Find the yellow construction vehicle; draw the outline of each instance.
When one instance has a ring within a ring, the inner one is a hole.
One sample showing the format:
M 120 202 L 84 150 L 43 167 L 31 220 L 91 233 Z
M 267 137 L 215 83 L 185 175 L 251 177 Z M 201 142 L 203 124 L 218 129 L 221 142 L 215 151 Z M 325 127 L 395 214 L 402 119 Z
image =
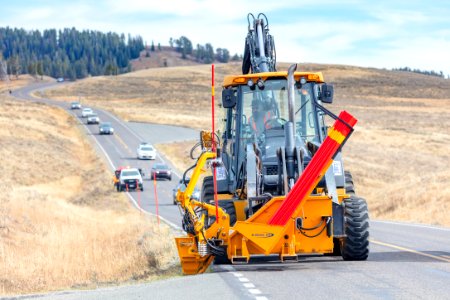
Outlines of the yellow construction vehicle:
M 210 264 L 247 263 L 254 257 L 277 255 L 281 261 L 297 261 L 299 256 L 305 254 L 340 255 L 346 260 L 366 260 L 369 252 L 368 209 L 365 200 L 355 195 L 351 174 L 344 169 L 340 150 L 352 132 L 357 120 L 345 111 L 336 116 L 324 107 L 322 103 L 333 103 L 333 86 L 325 83 L 321 73 L 305 72 L 296 72 L 296 65 L 292 65 L 287 72 L 275 71 L 275 49 L 265 15 L 259 14 L 257 18 L 249 14 L 249 32 L 247 36 L 243 65 L 243 75 L 226 76 L 223 83 L 222 106 L 225 111 L 223 130 L 220 135 L 206 131 L 201 132 L 200 144 L 203 150 L 194 166 L 184 174 L 193 169 L 187 189 L 177 192 L 177 201 L 183 212 L 183 228 L 188 235 L 176 238 L 183 274 L 196 274 L 204 272 Z M 200 200 L 190 199 L 201 174 L 211 167 L 213 176 L 204 176 Z M 334 119 L 334 125 L 328 126 L 329 120 Z

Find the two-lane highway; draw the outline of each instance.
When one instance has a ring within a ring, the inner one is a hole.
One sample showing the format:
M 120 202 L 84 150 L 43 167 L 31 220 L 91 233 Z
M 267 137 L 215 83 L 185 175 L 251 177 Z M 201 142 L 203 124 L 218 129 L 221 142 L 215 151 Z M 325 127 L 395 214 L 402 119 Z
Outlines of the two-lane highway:
M 210 272 L 201 275 L 172 278 L 144 284 L 99 289 L 90 291 L 70 291 L 54 293 L 46 295 L 33 295 L 32 298 L 61 299 L 205 299 L 322 299 L 450 299 L 450 228 L 394 222 L 370 221 L 371 246 L 368 261 L 350 262 L 337 257 L 302 257 L 298 263 L 258 262 L 251 261 L 248 265 L 213 266 Z M 101 120 L 111 122 L 116 131 L 114 136 L 100 136 L 97 132 L 97 126 L 84 125 L 93 145 L 108 161 L 112 170 L 119 165 L 141 166 L 147 173 L 153 161 L 137 161 L 135 150 L 141 141 L 156 143 L 172 141 L 179 139 L 194 140 L 198 139 L 198 132 L 189 129 L 169 126 L 129 123 L 124 122 L 107 112 L 93 108 L 99 113 Z M 177 206 L 172 205 L 172 190 L 176 183 L 175 178 L 171 181 L 158 181 L 159 214 L 176 228 L 180 227 L 180 214 Z M 14 96 L 21 99 L 44 102 L 62 107 L 73 113 L 66 102 L 43 99 L 38 100 L 29 96 L 31 91 L 50 87 L 40 85 L 25 88 L 14 92 Z M 155 205 L 152 182 L 147 180 L 144 185 L 145 190 L 141 195 L 142 209 L 150 213 L 155 213 Z M 136 205 L 138 192 L 130 192 L 130 198 Z M 170 162 L 160 154 L 158 161 Z
M 31 101 L 38 101 L 61 107 L 71 114 L 75 116 L 81 125 L 85 128 L 87 135 L 91 137 L 96 149 L 107 161 L 111 170 L 111 177 L 116 167 L 123 166 L 142 168 L 144 172 L 144 191 L 131 191 L 127 193 L 134 205 L 139 206 L 144 211 L 149 213 L 156 214 L 156 205 L 154 189 L 154 183 L 150 179 L 150 171 L 151 167 L 154 163 L 163 162 L 172 167 L 173 174 L 172 181 L 166 180 L 156 180 L 156 187 L 159 206 L 165 209 L 159 209 L 160 217 L 164 219 L 168 224 L 177 229 L 181 229 L 181 221 L 180 212 L 177 206 L 172 204 L 173 190 L 182 175 L 180 171 L 176 169 L 164 155 L 158 152 L 156 160 L 141 160 L 137 159 L 136 149 L 141 142 L 147 142 L 154 144 L 171 141 L 190 140 L 198 139 L 199 135 L 197 131 L 188 128 L 138 123 L 127 123 L 122 121 L 115 116 L 108 112 L 100 109 L 93 108 L 95 112 L 99 115 L 100 121 L 105 121 L 110 122 L 115 131 L 113 135 L 99 135 L 98 126 L 94 124 L 90 125 L 86 124 L 87 120 L 81 117 L 81 110 L 70 110 L 70 102 L 64 101 L 57 101 L 49 99 L 37 99 L 29 95 L 33 92 L 37 93 L 48 88 L 54 87 L 55 83 L 42 85 L 34 85 L 15 91 L 12 96 Z M 112 181 L 111 188 L 113 188 Z

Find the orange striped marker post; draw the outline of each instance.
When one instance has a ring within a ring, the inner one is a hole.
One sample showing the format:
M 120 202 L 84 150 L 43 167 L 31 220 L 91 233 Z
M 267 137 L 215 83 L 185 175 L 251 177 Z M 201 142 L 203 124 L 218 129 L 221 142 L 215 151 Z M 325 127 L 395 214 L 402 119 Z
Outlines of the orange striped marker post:
M 158 201 L 157 190 L 156 177 L 154 174 L 153 178 L 154 186 L 154 193 L 156 209 L 156 214 L 158 222 L 158 225 L 160 225 L 159 208 Z
M 342 144 L 352 131 L 357 121 L 354 117 L 345 111 L 342 111 L 332 127 L 330 129 L 326 138 L 296 183 L 276 212 L 269 221 L 268 224 L 275 225 L 284 226 L 294 214 L 302 205 L 304 200 L 308 197 L 321 179 L 331 164 L 335 155 L 342 145 Z
M 212 88 L 211 90 L 212 112 L 212 152 L 216 153 L 215 134 L 215 96 L 214 75 L 215 75 L 214 68 L 214 64 L 212 64 L 212 80 L 211 84 Z M 218 218 L 218 207 L 217 186 L 217 182 L 216 178 L 217 174 L 217 170 L 215 164 L 213 164 L 213 172 L 214 194 L 214 198 L 216 210 L 216 220 L 217 224 L 219 222 Z

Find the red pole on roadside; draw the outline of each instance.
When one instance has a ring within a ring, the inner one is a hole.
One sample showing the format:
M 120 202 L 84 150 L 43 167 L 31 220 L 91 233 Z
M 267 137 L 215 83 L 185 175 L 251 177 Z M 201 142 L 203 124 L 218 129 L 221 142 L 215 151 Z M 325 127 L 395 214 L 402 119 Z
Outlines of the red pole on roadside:
M 154 188 L 154 193 L 156 208 L 156 213 L 158 222 L 158 226 L 160 223 L 159 213 L 158 202 L 157 189 L 156 180 L 156 176 L 153 176 Z
M 212 102 L 212 151 L 216 153 L 215 134 L 215 96 L 214 75 L 215 75 L 214 68 L 214 64 L 212 64 L 212 84 L 211 82 L 212 90 L 211 94 L 212 98 L 211 97 Z M 218 217 L 218 206 L 217 187 L 217 183 L 216 178 L 217 172 L 216 167 L 213 163 L 213 173 L 214 193 L 214 198 L 216 209 L 216 220 L 217 224 L 219 222 Z
M 140 191 L 141 191 L 139 187 L 139 183 L 137 179 L 136 181 L 136 188 L 138 191 L 138 205 L 140 209 L 140 213 L 142 213 L 141 206 L 141 202 Z

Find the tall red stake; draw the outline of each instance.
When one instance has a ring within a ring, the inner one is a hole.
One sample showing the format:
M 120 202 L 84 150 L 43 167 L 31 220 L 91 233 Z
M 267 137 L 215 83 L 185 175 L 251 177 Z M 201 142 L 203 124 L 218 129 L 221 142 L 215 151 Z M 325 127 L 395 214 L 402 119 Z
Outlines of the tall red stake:
M 212 90 L 211 94 L 212 96 L 212 151 L 216 153 L 215 134 L 215 97 L 214 76 L 214 64 L 212 64 L 212 84 L 211 82 Z M 217 172 L 216 167 L 213 163 L 213 173 L 214 193 L 214 198 L 216 209 L 216 221 L 218 224 L 218 206 L 217 187 L 217 183 L 216 178 Z
M 156 179 L 156 175 L 153 176 L 154 188 L 154 193 L 156 208 L 156 213 L 158 222 L 158 226 L 160 224 L 159 211 L 157 191 Z
M 139 187 L 139 182 L 140 181 L 136 180 L 136 187 L 138 195 L 138 204 L 140 213 L 142 214 L 141 204 L 141 200 L 140 193 L 141 189 Z

